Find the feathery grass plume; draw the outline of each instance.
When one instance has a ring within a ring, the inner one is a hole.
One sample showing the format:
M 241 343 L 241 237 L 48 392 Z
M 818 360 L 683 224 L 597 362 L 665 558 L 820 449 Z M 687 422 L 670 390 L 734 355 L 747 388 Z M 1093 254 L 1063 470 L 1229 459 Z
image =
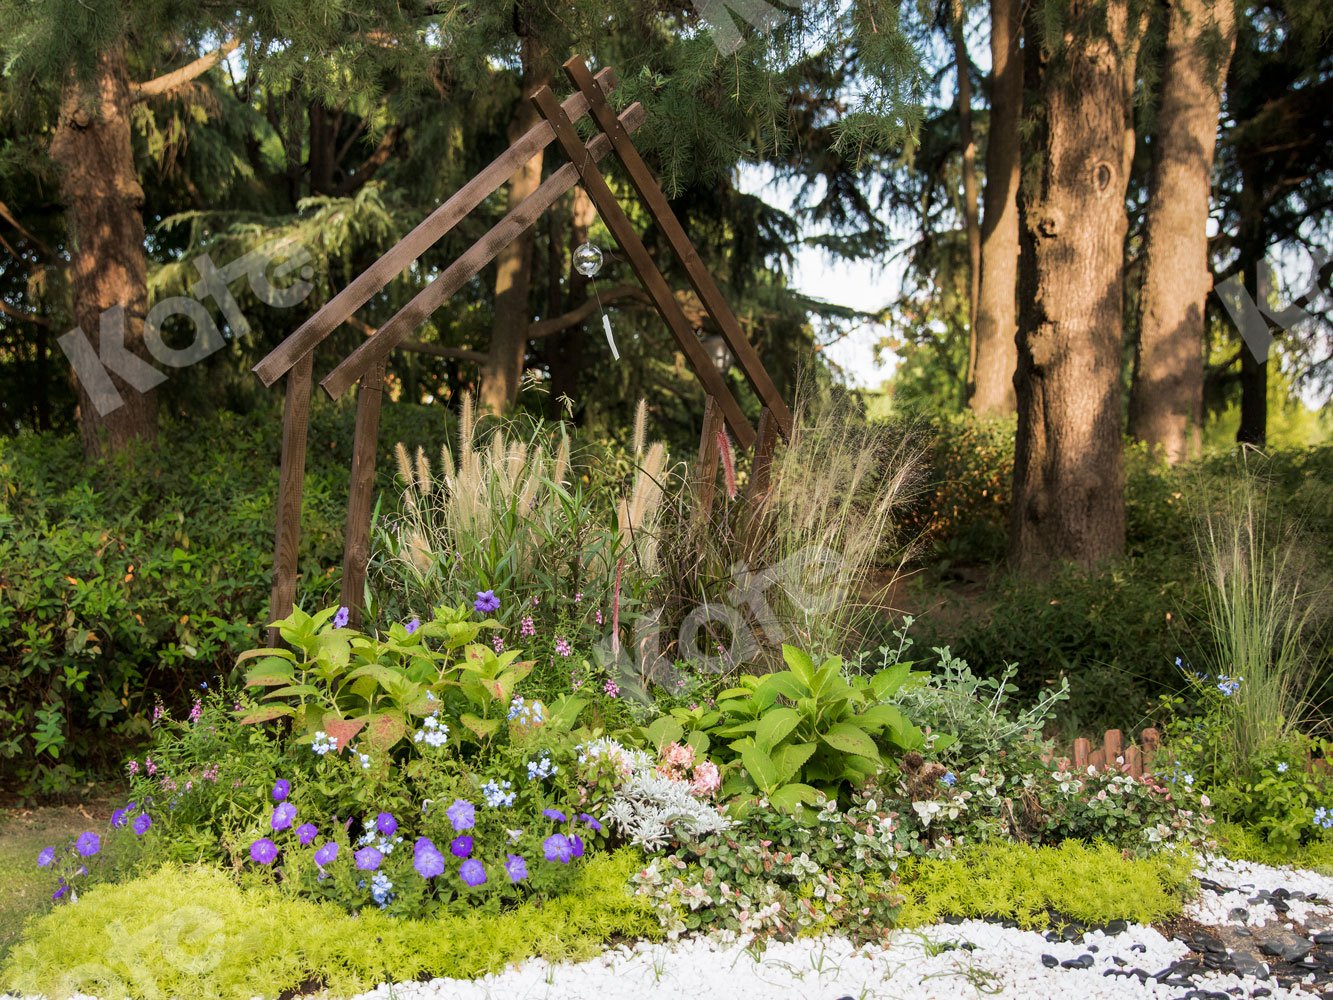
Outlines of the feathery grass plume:
M 1212 638 L 1211 673 L 1239 680 L 1232 699 L 1238 713 L 1230 732 L 1232 760 L 1247 761 L 1266 744 L 1283 741 L 1306 719 L 1320 650 L 1324 648 L 1321 636 L 1328 589 L 1316 579 L 1317 568 L 1306 558 L 1299 525 L 1284 522 L 1269 498 L 1271 486 L 1260 464 L 1263 458 L 1241 452 L 1234 474 L 1221 480 L 1196 520 L 1196 540 L 1206 583 L 1206 618 Z M 1207 497 L 1207 488 L 1197 491 Z
M 407 486 L 412 487 L 415 482 L 412 465 L 406 447 L 401 441 L 395 445 L 394 452 L 399 475 Z
M 440 461 L 442 485 L 451 489 L 451 483 L 456 477 L 456 470 L 452 452 L 447 443 L 441 445 L 440 452 Z
M 416 459 L 417 489 L 423 494 L 429 494 L 433 488 L 432 476 L 428 459 L 423 448 L 419 446 L 417 450 Z
M 728 498 L 732 500 L 736 498 L 738 490 L 734 457 L 729 436 L 725 430 L 719 430 L 717 435 L 724 482 Z
M 645 398 L 641 398 L 636 405 L 632 441 L 632 452 L 637 457 L 642 456 L 646 445 L 648 406 Z

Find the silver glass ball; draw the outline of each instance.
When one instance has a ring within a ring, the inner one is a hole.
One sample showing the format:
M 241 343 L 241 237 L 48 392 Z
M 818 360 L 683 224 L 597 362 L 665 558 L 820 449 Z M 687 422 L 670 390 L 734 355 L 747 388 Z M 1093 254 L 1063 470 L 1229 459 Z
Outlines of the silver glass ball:
M 603 255 L 598 247 L 590 243 L 583 243 L 573 251 L 573 267 L 581 274 L 587 277 L 594 277 L 600 270 L 603 263 Z

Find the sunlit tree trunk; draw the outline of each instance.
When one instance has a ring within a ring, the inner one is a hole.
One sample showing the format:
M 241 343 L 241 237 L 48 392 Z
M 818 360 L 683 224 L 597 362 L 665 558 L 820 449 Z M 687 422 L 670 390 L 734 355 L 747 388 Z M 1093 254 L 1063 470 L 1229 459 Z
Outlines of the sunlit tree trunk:
M 969 336 L 969 354 L 967 381 L 969 394 L 974 383 L 977 351 L 977 336 L 976 323 L 981 265 L 981 238 L 978 215 L 978 198 L 975 143 L 973 138 L 972 99 L 969 58 L 964 33 L 966 14 L 962 0 L 953 0 L 952 34 L 957 80 L 957 94 L 962 166 L 963 216 L 968 250 L 969 274 L 968 322 Z

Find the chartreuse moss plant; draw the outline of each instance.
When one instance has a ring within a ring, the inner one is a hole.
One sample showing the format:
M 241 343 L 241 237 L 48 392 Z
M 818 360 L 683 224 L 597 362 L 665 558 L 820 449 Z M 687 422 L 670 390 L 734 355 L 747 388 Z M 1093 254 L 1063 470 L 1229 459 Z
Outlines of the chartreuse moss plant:
M 1102 924 L 1115 919 L 1150 924 L 1179 914 L 1192 881 L 1192 862 L 1187 854 L 1165 851 L 1151 857 L 1127 859 L 1113 846 L 1067 841 L 1056 847 L 1036 847 L 1008 841 L 996 841 L 961 849 L 950 860 L 910 859 L 902 865 L 900 890 L 906 899 L 898 920 L 901 926 L 919 926 L 934 923 L 946 916 L 1009 918 L 1028 928 L 1047 926 L 1050 911 L 1087 924 Z
M 58 998 L 80 993 L 104 996 L 230 998 L 274 996 L 307 982 L 320 982 L 334 995 L 349 995 L 386 981 L 408 981 L 424 977 L 476 978 L 533 955 L 555 960 L 583 960 L 598 954 L 612 937 L 657 937 L 661 931 L 649 904 L 627 892 L 627 881 L 642 859 L 633 851 L 591 857 L 569 893 L 537 905 L 529 902 L 499 915 L 472 914 L 427 920 L 396 920 L 370 908 L 353 917 L 334 905 L 293 898 L 274 887 L 241 888 L 219 869 L 166 866 L 134 881 L 94 888 L 74 902 L 31 922 L 0 974 L 0 989 Z
M 1219 823 L 1215 829 L 1215 834 L 1226 856 L 1230 858 L 1275 866 L 1289 866 L 1316 871 L 1333 877 L 1333 842 L 1321 839 L 1297 846 L 1275 844 L 1264 836 L 1264 832 L 1241 824 Z

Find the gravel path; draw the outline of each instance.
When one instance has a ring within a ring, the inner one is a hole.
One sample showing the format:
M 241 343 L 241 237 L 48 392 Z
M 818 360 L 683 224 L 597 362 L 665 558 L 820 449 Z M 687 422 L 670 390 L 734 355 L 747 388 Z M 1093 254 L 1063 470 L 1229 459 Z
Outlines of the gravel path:
M 826 937 L 770 946 L 761 954 L 708 937 L 612 950 L 592 961 L 568 966 L 533 960 L 477 981 L 447 980 L 382 986 L 357 1000 L 536 1000 L 650 1000 L 691 997 L 737 1000 L 875 998 L 915 1000 L 990 996 L 1008 998 L 1180 998 L 1184 1000 L 1231 1000 L 1238 997 L 1333 997 L 1333 879 L 1310 873 L 1208 857 L 1197 868 L 1205 890 L 1166 936 L 1156 928 L 1119 923 L 1069 936 L 1074 940 L 978 920 L 897 932 L 888 947 L 855 948 L 843 938 Z

